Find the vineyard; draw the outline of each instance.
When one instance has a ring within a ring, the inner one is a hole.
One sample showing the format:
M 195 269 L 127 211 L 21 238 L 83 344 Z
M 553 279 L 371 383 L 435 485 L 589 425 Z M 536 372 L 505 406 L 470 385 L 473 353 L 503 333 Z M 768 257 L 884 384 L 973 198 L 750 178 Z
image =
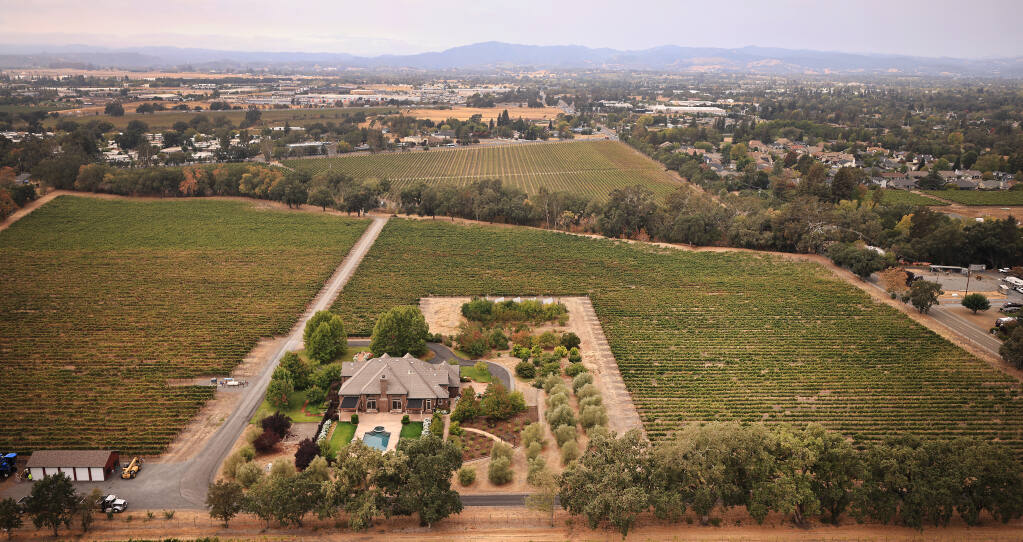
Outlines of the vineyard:
M 261 338 L 285 333 L 362 233 L 367 221 L 312 214 L 259 210 L 244 202 L 181 200 L 149 202 L 110 201 L 66 196 L 57 198 L 0 233 L 0 359 L 4 392 L 0 397 L 0 450 L 25 451 L 46 448 L 103 448 L 142 453 L 160 453 L 214 392 L 207 386 L 167 386 L 167 379 L 228 374 Z
M 905 190 L 889 189 L 882 189 L 881 195 L 883 203 L 888 204 L 902 204 L 932 206 L 944 206 L 948 205 L 947 203 L 919 194 Z
M 637 184 L 644 185 L 659 196 L 665 196 L 678 188 L 679 183 L 668 176 L 659 165 L 621 143 L 606 141 L 510 145 L 449 150 L 416 151 L 347 157 L 291 160 L 284 164 L 314 174 L 329 168 L 357 178 L 388 178 L 398 191 L 418 183 L 449 183 L 462 186 L 481 179 L 497 178 L 530 194 L 536 194 L 542 186 L 551 191 L 566 191 L 603 199 L 614 189 Z
M 1023 191 L 1009 190 L 1005 191 L 1001 190 L 986 191 L 974 190 L 929 190 L 924 192 L 927 194 L 950 201 L 966 205 L 987 206 L 995 206 L 999 205 L 1010 206 L 1023 206 Z
M 352 335 L 369 335 L 375 316 L 393 305 L 412 303 L 424 295 L 589 295 L 649 435 L 664 439 L 683 422 L 729 420 L 801 423 L 818 422 L 863 443 L 902 433 L 948 437 L 967 435 L 1002 440 L 1023 454 L 1023 399 L 1018 383 L 891 308 L 872 301 L 865 293 L 839 280 L 822 267 L 746 253 L 683 252 L 533 230 L 458 225 L 440 221 L 391 220 L 334 306 L 343 315 Z

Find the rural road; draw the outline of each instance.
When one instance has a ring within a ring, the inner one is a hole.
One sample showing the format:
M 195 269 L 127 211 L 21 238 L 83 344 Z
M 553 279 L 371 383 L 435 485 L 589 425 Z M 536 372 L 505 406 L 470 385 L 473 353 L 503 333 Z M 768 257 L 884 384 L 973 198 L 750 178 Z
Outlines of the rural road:
M 941 305 L 937 305 L 931 308 L 929 312 L 930 316 L 981 349 L 996 357 L 1000 357 L 999 350 L 1002 343 L 987 330 L 981 328 L 951 311 L 947 306 L 952 305 L 959 306 L 958 302 Z M 997 311 L 998 306 L 992 303 L 992 310 Z
M 287 340 L 276 352 L 250 387 L 248 394 L 242 397 L 238 407 L 209 439 L 201 452 L 191 461 L 180 482 L 180 495 L 190 502 L 202 506 L 205 500 L 208 485 L 214 480 L 219 466 L 226 457 L 262 401 L 274 370 L 285 352 L 301 349 L 305 323 L 317 312 L 329 308 L 352 275 L 379 235 L 387 221 L 387 217 L 375 217 L 369 226 L 347 255 L 340 266 L 295 325 Z
M 387 222 L 387 217 L 374 217 L 372 222 L 344 259 L 339 267 L 297 322 L 286 340 L 274 354 L 258 376 L 250 380 L 250 385 L 245 389 L 236 409 L 206 442 L 203 448 L 191 460 L 175 463 L 159 463 L 146 465 L 136 480 L 121 480 L 118 475 L 103 483 L 75 483 L 77 491 L 87 493 L 98 487 L 105 493 L 113 493 L 128 500 L 132 509 L 204 509 L 208 485 L 213 481 L 222 462 L 227 456 L 261 403 L 275 367 L 286 352 L 301 349 L 304 324 L 318 311 L 328 309 L 353 274 Z M 12 485 L 3 495 L 19 498 L 29 493 L 32 484 L 21 483 Z

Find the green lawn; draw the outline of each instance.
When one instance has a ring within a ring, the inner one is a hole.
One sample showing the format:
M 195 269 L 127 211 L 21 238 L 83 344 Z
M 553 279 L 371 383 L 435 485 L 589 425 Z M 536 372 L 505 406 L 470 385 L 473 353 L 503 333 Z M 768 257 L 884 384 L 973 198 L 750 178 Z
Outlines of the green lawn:
M 348 444 L 354 437 L 357 426 L 347 422 L 340 422 L 335 424 L 332 434 L 329 440 L 330 449 L 336 452 Z
M 322 404 L 311 405 L 307 406 L 306 410 L 315 415 L 309 416 L 302 413 L 302 407 L 305 402 L 305 391 L 295 391 L 289 395 L 289 408 L 283 412 L 294 422 L 318 422 L 323 418 L 317 414 L 321 410 Z M 256 412 L 251 421 L 253 423 L 258 423 L 261 419 L 274 413 L 276 409 L 265 400 Z
M 487 370 L 479 371 L 473 366 L 460 366 L 460 376 L 472 379 L 477 382 L 488 383 L 492 381 L 492 376 Z
M 410 422 L 410 423 L 403 425 L 400 434 L 400 439 L 410 438 L 411 439 L 415 439 L 420 437 L 423 431 L 423 422 Z

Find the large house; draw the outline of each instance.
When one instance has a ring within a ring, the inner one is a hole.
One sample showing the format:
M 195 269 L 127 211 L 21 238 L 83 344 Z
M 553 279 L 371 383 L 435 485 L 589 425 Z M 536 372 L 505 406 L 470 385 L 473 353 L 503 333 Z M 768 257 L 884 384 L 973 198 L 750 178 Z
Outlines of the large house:
M 460 394 L 460 378 L 459 367 L 445 363 L 433 364 L 422 361 L 408 354 L 399 358 L 386 355 L 377 358 L 342 363 L 342 384 L 339 391 L 340 399 L 339 412 L 380 412 L 425 413 L 449 408 L 451 399 Z

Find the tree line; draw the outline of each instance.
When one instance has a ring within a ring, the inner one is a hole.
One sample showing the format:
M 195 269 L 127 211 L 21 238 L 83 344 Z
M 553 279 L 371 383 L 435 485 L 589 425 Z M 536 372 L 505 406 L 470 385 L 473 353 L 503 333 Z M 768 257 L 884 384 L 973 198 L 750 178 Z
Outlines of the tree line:
M 843 437 L 813 424 L 799 429 L 786 426 L 770 427 L 760 424 L 711 423 L 684 427 L 672 441 L 652 444 L 633 431 L 621 436 L 596 433 L 584 455 L 561 475 L 559 494 L 562 506 L 572 514 L 584 517 L 593 528 L 606 524 L 626 534 L 645 512 L 663 520 L 680 521 L 690 511 L 704 523 L 714 523 L 713 513 L 741 506 L 760 524 L 771 514 L 778 514 L 801 526 L 813 518 L 836 524 L 846 512 L 860 522 L 894 523 L 920 529 L 927 525 L 945 526 L 957 515 L 968 525 L 978 525 L 984 513 L 1003 523 L 1023 516 L 1023 468 L 1007 446 L 973 439 L 927 440 L 901 435 L 859 450 Z

